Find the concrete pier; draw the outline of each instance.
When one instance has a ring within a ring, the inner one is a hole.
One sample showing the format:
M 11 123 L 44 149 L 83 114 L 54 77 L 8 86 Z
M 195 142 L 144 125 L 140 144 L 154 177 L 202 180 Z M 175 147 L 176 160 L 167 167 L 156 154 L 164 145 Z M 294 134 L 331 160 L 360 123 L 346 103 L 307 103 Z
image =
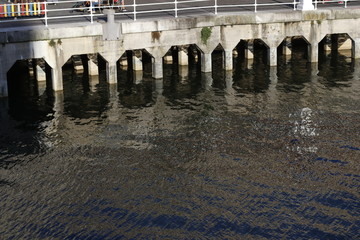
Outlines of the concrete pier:
M 167 19 L 127 22 L 117 22 L 114 18 L 112 10 L 107 12 L 107 22 L 97 22 L 85 25 L 56 25 L 45 28 L 26 28 L 1 30 L 0 35 L 0 96 L 6 97 L 8 93 L 7 73 L 11 67 L 17 60 L 32 59 L 44 59 L 51 68 L 51 76 L 52 90 L 57 91 L 63 90 L 62 67 L 73 55 L 101 55 L 107 63 L 106 70 L 108 83 L 117 84 L 117 67 L 119 59 L 126 52 L 144 49 L 152 56 L 152 76 L 156 79 L 163 79 L 163 66 L 164 58 L 170 49 L 178 49 L 178 64 L 187 66 L 189 56 L 192 57 L 194 47 L 200 51 L 201 71 L 207 73 L 212 71 L 212 52 L 220 45 L 223 50 L 223 65 L 225 70 L 233 70 L 233 51 L 242 40 L 250 44 L 247 48 L 251 50 L 251 44 L 254 39 L 263 41 L 267 47 L 267 59 L 270 66 L 277 66 L 277 49 L 283 42 L 295 36 L 302 36 L 308 44 L 308 62 L 318 62 L 319 44 L 326 35 L 347 33 L 352 43 L 352 58 L 360 58 L 360 29 L 355 27 L 360 24 L 360 9 L 347 9 L 313 10 L 311 1 L 304 0 L 299 3 L 299 11 L 287 11 L 274 13 L 268 12 L 249 13 L 237 15 L 225 15 L 203 16 L 188 18 Z M 89 75 L 97 74 L 96 66 L 88 62 Z M 141 58 L 133 59 L 135 70 L 140 69 Z M 247 51 L 244 57 L 250 59 L 254 53 Z M 204 40 L 202 33 L 205 28 L 209 33 Z

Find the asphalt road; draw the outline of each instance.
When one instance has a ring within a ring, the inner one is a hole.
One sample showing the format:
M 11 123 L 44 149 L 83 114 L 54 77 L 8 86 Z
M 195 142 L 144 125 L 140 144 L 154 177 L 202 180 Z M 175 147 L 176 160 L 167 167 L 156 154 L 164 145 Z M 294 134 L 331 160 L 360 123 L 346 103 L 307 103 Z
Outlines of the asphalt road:
M 77 11 L 73 11 L 74 2 L 59 0 L 57 4 L 48 5 L 49 16 L 48 25 L 65 24 L 83 24 L 90 23 L 90 14 L 87 12 Z M 166 3 L 172 0 L 136 0 L 136 4 L 141 6 L 136 7 L 137 14 L 136 16 L 137 20 L 165 18 L 174 18 L 175 14 L 174 7 L 174 3 Z M 215 0 L 196 0 L 192 1 L 184 0 L 177 0 L 178 4 L 178 17 L 183 17 L 205 15 L 213 15 L 215 10 L 213 6 Z M 255 11 L 254 0 L 217 0 L 218 8 L 218 14 L 238 14 Z M 257 12 L 271 11 L 275 13 L 279 11 L 293 11 L 294 6 L 292 0 L 257 0 Z M 37 17 L 28 18 L 8 19 L 0 18 L 0 30 L 8 28 L 31 26 L 44 26 L 45 22 Z M 120 5 L 115 5 L 116 13 L 116 20 L 123 21 L 134 21 L 134 8 L 133 6 L 134 0 L 125 0 L 126 12 L 120 11 Z M 344 4 L 339 4 L 338 1 L 322 3 L 318 4 L 318 9 L 329 8 L 343 8 Z M 348 8 L 360 8 L 360 0 L 355 1 L 348 1 Z M 94 14 L 94 21 L 104 21 L 104 15 L 99 12 Z M 57 19 L 66 15 L 68 19 Z M 6 0 L 0 0 L 2 2 L 6 2 Z

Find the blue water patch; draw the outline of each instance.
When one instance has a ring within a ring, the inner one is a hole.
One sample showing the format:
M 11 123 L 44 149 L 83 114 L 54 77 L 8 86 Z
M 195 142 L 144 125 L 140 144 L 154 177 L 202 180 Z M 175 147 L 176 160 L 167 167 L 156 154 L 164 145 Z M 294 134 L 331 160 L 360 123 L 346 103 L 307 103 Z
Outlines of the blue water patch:
M 343 166 L 344 165 L 348 164 L 348 162 L 343 161 L 339 160 L 335 160 L 319 157 L 314 160 L 316 161 L 321 161 L 326 162 L 337 163 Z
M 345 145 L 340 147 L 341 148 L 346 148 L 351 150 L 355 150 L 359 151 L 360 149 L 360 148 L 354 147 L 349 145 Z

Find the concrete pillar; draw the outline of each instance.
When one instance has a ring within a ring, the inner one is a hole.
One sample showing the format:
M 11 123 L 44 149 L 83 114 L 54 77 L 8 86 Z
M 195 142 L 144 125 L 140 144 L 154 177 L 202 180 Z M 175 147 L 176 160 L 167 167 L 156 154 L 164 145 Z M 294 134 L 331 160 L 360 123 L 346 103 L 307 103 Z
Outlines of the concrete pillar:
M 134 49 L 132 58 L 133 70 L 136 71 L 141 71 L 143 70 L 142 55 L 142 51 L 140 50 L 135 50 Z
M 202 51 L 201 56 L 201 71 L 206 73 L 207 72 L 211 72 L 212 70 L 212 62 L 211 53 L 203 53 Z
M 245 54 L 245 59 L 254 59 L 253 48 L 253 42 L 254 41 L 250 40 L 246 42 L 245 45 L 245 51 L 244 56 Z
M 267 53 L 268 65 L 271 66 L 276 66 L 277 64 L 277 48 L 275 47 L 270 47 L 267 49 Z
M 213 82 L 212 73 L 208 72 L 206 72 L 202 74 L 203 86 L 205 90 L 211 90 Z
M 164 78 L 163 77 L 163 61 L 162 57 L 156 57 L 158 58 L 153 57 L 152 60 L 152 77 L 156 79 Z
M 167 64 L 172 64 L 173 63 L 173 59 L 172 55 L 168 55 L 164 56 L 164 63 Z
M 52 89 L 55 91 L 59 91 L 63 90 L 63 81 L 62 70 L 62 66 L 58 66 L 52 67 L 51 65 L 51 69 L 52 85 Z
M 291 46 L 291 38 L 286 38 L 283 44 L 282 48 L 282 52 L 285 56 L 289 56 L 293 53 L 292 52 L 289 47 Z
M 44 70 L 38 65 L 35 66 L 36 78 L 38 82 L 42 81 L 46 81 L 46 74 Z
M 187 52 L 183 49 L 180 49 L 178 52 L 178 64 L 182 66 L 188 65 L 188 56 Z
M 314 62 L 318 62 L 318 42 L 310 42 L 312 43 L 308 45 L 308 61 L 313 63 Z
M 63 48 L 61 44 L 57 44 L 54 46 L 49 46 L 50 49 L 48 50 L 49 54 L 45 59 L 45 60 L 51 68 L 52 86 L 53 91 L 59 91 L 63 90 L 63 84 L 62 67 L 65 63 L 67 59 L 65 58 Z
M 117 83 L 117 66 L 116 61 L 110 61 L 112 62 L 107 61 L 106 64 L 106 73 L 107 81 L 109 84 L 113 84 Z
M 314 5 L 312 4 L 312 0 L 300 0 L 298 5 L 297 6 L 297 10 L 305 11 L 306 10 L 314 10 Z
M 360 57 L 360 38 L 354 38 L 356 39 L 352 40 L 352 58 L 359 59 Z
M 89 54 L 87 55 L 88 61 L 87 59 L 88 71 L 88 75 L 91 76 L 95 76 L 99 75 L 98 67 L 95 62 L 96 60 L 97 62 L 97 55 L 95 54 Z
M 224 57 L 224 60 L 225 70 L 232 70 L 233 68 L 233 50 L 231 49 L 225 49 L 223 53 Z

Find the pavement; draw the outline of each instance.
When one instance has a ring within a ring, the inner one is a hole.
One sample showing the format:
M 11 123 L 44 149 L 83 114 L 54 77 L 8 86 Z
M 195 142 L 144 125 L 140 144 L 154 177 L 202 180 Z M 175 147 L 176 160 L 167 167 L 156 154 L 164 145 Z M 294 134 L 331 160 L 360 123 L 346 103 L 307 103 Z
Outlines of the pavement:
M 58 1 L 58 4 L 50 4 L 47 6 L 49 19 L 48 22 L 49 25 L 64 24 L 73 24 L 78 23 L 88 24 L 90 21 L 90 13 L 81 11 L 73 11 L 72 7 L 77 1 L 71 2 L 59 0 L 48 0 L 48 2 L 53 1 Z M 174 2 L 168 3 L 170 0 L 136 0 L 136 9 L 137 13 L 136 18 L 142 20 L 164 18 L 174 18 L 175 14 L 174 9 Z M 178 0 L 178 17 L 184 17 L 204 15 L 214 15 L 214 8 L 206 5 L 214 4 L 214 0 L 204 1 L 198 1 Z M 254 12 L 254 0 L 218 0 L 218 14 L 236 14 L 250 12 Z M 273 12 L 282 11 L 293 11 L 294 6 L 290 0 L 258 0 L 256 4 L 268 4 L 266 5 L 257 5 L 257 12 L 271 11 Z M 0 19 L 0 30 L 8 28 L 31 26 L 44 26 L 45 22 L 37 17 L 28 18 L 10 19 Z M 115 5 L 116 13 L 116 21 L 134 21 L 134 16 L 133 12 L 134 8 L 133 4 L 134 0 L 125 0 L 126 12 L 120 11 L 120 5 Z M 343 8 L 344 4 L 338 4 L 338 1 L 328 2 L 324 4 L 318 3 L 318 9 L 333 8 Z M 360 1 L 348 0 L 348 8 L 360 8 Z M 95 21 L 103 21 L 104 17 L 102 13 L 98 12 L 93 15 Z M 66 15 L 69 19 L 56 19 L 58 17 Z M 7 0 L 0 0 L 0 3 L 7 3 Z M 235 6 L 240 4 L 243 6 Z M 191 9 L 196 7 L 198 9 Z

